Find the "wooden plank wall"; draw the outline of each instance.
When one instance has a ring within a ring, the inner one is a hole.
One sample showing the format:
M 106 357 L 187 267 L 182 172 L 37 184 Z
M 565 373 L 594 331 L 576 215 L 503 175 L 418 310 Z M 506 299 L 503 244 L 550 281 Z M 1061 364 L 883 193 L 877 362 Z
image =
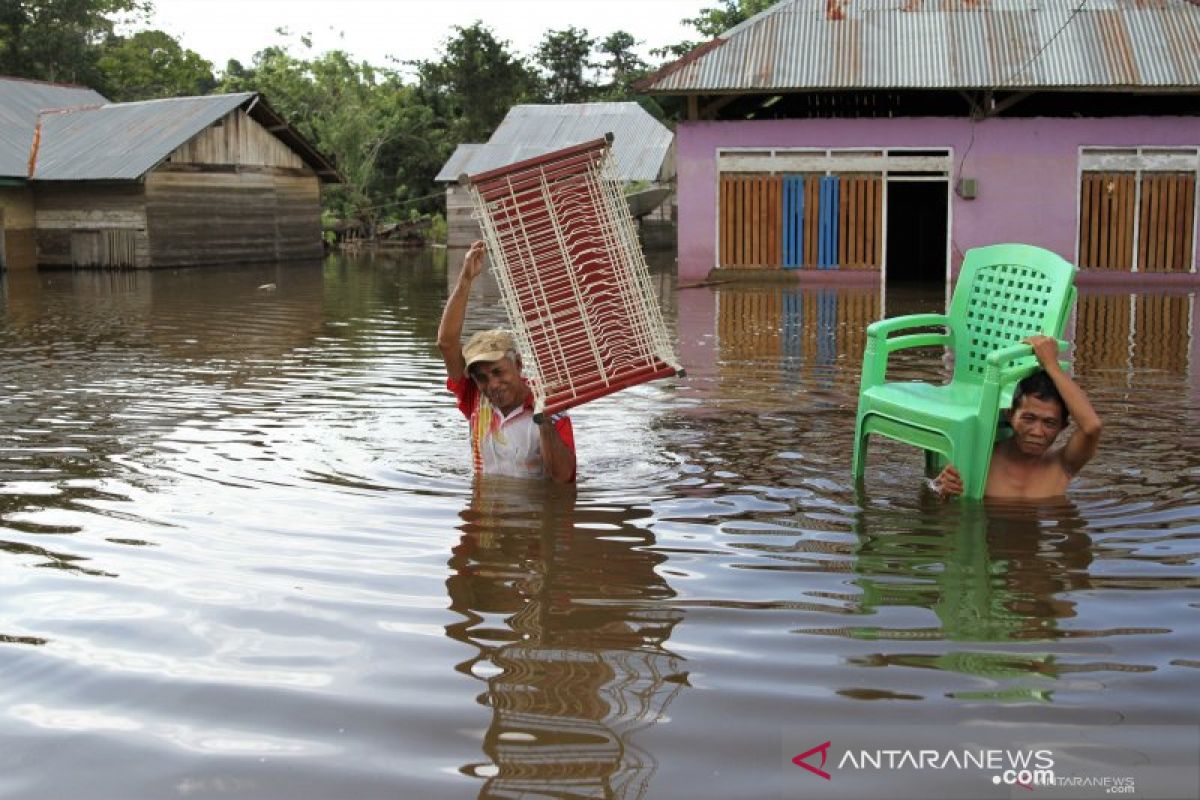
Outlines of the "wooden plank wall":
M 34 187 L 37 263 L 49 266 L 126 266 L 143 267 L 149 265 L 149 247 L 142 185 L 137 183 L 107 184 L 92 182 L 69 182 L 65 183 L 36 183 Z
M 33 193 L 28 187 L 0 187 L 0 268 L 18 269 L 31 267 L 35 265 L 34 227 L 35 223 Z
M 1081 177 L 1081 196 L 1079 266 L 1084 268 L 1131 271 L 1133 266 L 1134 238 L 1134 210 L 1136 194 L 1136 175 L 1131 172 L 1085 172 Z
M 285 144 L 240 109 L 236 109 L 178 148 L 169 156 L 168 163 L 261 166 L 269 166 L 299 169 L 306 168 L 303 160 Z
M 883 182 L 881 176 L 847 174 L 840 176 L 839 265 L 846 269 L 879 269 L 882 262 L 882 224 Z
M 152 265 L 157 267 L 320 258 L 323 251 L 320 238 L 319 187 L 316 175 L 265 169 L 228 171 L 178 171 L 166 166 L 150 174 L 146 182 L 146 215 Z
M 474 211 L 469 188 L 454 184 L 448 184 L 446 190 L 447 245 L 451 247 L 467 247 L 474 241 L 482 238 L 482 228 L 473 215 Z
M 725 268 L 780 268 L 782 264 L 782 176 L 761 174 L 738 174 L 724 173 L 720 177 L 719 252 L 719 265 Z
M 1138 260 L 1139 270 L 1149 272 L 1189 272 L 1193 262 L 1193 238 L 1195 222 L 1196 178 L 1195 173 L 1143 173 L 1139 225 Z
M 805 179 L 805 197 L 804 242 L 803 246 L 804 254 L 803 264 L 805 268 L 816 268 L 819 259 L 820 211 L 820 175 L 808 175 Z
M 783 175 L 724 173 L 720 179 L 719 226 L 719 265 L 723 268 L 782 268 L 784 259 L 783 244 L 784 229 Z M 879 269 L 882 263 L 883 243 L 883 181 L 881 175 L 845 174 L 838 177 L 839 200 L 836 223 L 838 234 L 836 257 L 840 267 L 850 269 Z M 816 269 L 819 261 L 821 174 L 804 174 L 801 268 Z

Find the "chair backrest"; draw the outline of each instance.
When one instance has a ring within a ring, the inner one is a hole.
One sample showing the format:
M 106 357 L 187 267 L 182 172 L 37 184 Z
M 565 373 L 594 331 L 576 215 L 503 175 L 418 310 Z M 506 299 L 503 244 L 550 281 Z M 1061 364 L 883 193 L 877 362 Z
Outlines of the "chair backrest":
M 986 359 L 990 353 L 1017 343 L 1027 336 L 1041 334 L 1061 338 L 1075 299 L 1074 277 L 1077 268 L 1056 254 L 1036 246 L 1020 244 L 996 244 L 967 251 L 951 303 L 949 317 L 955 357 L 954 382 L 982 383 L 986 370 Z

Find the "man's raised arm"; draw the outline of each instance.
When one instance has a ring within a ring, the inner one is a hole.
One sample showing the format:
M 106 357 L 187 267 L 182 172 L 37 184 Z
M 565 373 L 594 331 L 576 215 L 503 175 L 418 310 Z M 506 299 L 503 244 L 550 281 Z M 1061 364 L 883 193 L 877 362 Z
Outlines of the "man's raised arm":
M 1077 429 L 1064 448 L 1062 454 L 1063 466 L 1071 476 L 1077 473 L 1095 456 L 1104 425 L 1083 391 L 1061 368 L 1058 361 L 1058 345 L 1056 339 L 1046 336 L 1033 336 L 1023 340 L 1032 346 L 1039 363 L 1054 383 L 1070 417 L 1075 420 Z
M 453 380 L 460 378 L 465 372 L 465 361 L 463 357 L 461 337 L 468 301 L 470 288 L 474 280 L 482 271 L 484 251 L 484 242 L 476 241 L 470 247 L 465 255 L 463 265 L 454 288 L 451 292 L 446 303 L 438 330 L 437 342 L 446 366 L 448 377 Z

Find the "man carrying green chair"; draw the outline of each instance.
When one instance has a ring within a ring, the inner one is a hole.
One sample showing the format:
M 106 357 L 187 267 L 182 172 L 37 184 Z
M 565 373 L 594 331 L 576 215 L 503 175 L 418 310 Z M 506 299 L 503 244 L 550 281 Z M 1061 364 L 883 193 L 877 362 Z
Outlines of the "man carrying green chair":
M 1102 423 L 1083 391 L 1061 368 L 1057 360 L 1058 341 L 1046 336 L 1034 336 L 1023 340 L 1032 347 L 1042 369 L 1021 382 L 1014 393 L 1013 406 L 1007 413 L 1013 435 L 995 444 L 986 478 L 984 497 L 1031 500 L 1064 495 L 1070 480 L 1096 453 L 1102 429 Z M 952 464 L 946 466 L 934 483 L 936 490 L 945 497 L 963 494 L 963 483 L 957 470 Z M 1075 418 L 1077 429 L 1063 448 L 1054 451 L 1050 449 L 1070 418 Z
M 1064 372 L 1057 360 L 1061 337 L 1075 299 L 1075 267 L 1053 253 L 1030 245 L 1002 244 L 973 249 L 967 253 L 948 314 L 922 314 L 878 321 L 867 328 L 852 470 L 856 481 L 863 477 L 868 436 L 878 434 L 925 449 L 927 472 L 944 466 L 936 484 L 943 495 L 962 494 L 967 497 L 1043 498 L 1062 494 L 1071 476 L 1095 454 L 1102 424 L 1084 394 Z M 916 381 L 886 382 L 889 355 L 901 350 L 929 346 L 950 347 L 956 361 L 951 382 L 940 385 Z M 1048 452 L 1066 420 L 1067 414 L 1075 415 L 1079 429 L 1062 451 Z M 1007 414 L 1016 436 L 995 445 L 997 425 L 1012 396 L 1016 405 Z M 1017 383 L 1035 374 L 1041 376 L 1017 393 Z M 995 475 L 988 471 L 995 456 Z

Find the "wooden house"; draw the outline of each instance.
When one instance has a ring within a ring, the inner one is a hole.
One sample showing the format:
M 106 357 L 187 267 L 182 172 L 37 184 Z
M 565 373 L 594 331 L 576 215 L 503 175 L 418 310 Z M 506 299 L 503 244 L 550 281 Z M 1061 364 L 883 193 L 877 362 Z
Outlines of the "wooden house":
M 107 102 L 100 94 L 86 88 L 10 78 L 0 78 L 0 268 L 33 266 L 36 262 L 34 198 L 28 179 L 30 150 L 38 114 L 41 109 L 102 104 Z
M 1200 175 L 1200 0 L 783 0 L 650 76 L 640 85 L 643 92 L 684 98 L 688 114 L 676 129 L 679 209 L 679 269 L 681 278 L 703 278 L 714 269 L 729 275 L 771 273 L 811 278 L 939 282 L 951 280 L 968 248 L 996 242 L 1028 242 L 1053 250 L 1084 269 L 1079 281 L 1197 283 L 1197 180 Z
M 112 104 L 103 101 L 40 109 L 30 121 L 24 151 L 25 172 L 18 179 L 32 208 L 34 260 L 38 265 L 66 267 L 171 267 L 209 264 L 320 258 L 322 251 L 320 224 L 320 184 L 339 180 L 334 166 L 293 130 L 256 92 Z M 11 162 L 21 144 L 19 140 L 8 144 Z M 1 96 L 12 81 L 0 80 Z

